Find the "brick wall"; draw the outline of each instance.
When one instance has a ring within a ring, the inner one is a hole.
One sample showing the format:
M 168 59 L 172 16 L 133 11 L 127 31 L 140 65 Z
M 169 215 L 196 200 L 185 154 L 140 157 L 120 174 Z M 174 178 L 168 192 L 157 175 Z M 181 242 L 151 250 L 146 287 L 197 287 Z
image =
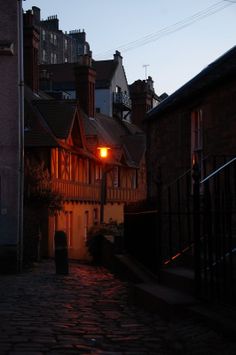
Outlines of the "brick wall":
M 185 172 L 191 167 L 191 111 L 201 109 L 203 117 L 203 156 L 226 155 L 227 156 L 236 155 L 236 141 L 235 137 L 236 131 L 236 79 L 232 76 L 231 78 L 221 82 L 208 90 L 196 95 L 178 106 L 173 106 L 148 122 L 147 125 L 147 163 L 148 185 L 148 193 L 149 197 L 153 197 L 157 194 L 156 183 L 160 166 L 162 174 L 162 180 L 164 184 L 168 184 L 172 182 Z

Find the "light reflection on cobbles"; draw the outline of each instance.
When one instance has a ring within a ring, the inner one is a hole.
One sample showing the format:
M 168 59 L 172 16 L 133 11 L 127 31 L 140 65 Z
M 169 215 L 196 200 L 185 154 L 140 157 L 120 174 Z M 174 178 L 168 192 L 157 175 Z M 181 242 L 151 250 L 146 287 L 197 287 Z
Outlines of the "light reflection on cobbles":
M 157 355 L 185 354 L 198 355 L 219 355 L 236 355 L 236 349 L 235 344 L 217 334 L 206 326 L 198 319 L 181 319 L 170 322 L 161 319 L 158 314 L 153 314 L 132 306 L 128 302 L 128 284 L 116 278 L 104 268 L 80 264 L 71 264 L 69 276 L 56 275 L 53 262 L 48 261 L 40 263 L 32 272 L 24 273 L 20 275 L 0 276 L 0 354 L 15 355 L 65 354 L 136 355 L 150 354 Z

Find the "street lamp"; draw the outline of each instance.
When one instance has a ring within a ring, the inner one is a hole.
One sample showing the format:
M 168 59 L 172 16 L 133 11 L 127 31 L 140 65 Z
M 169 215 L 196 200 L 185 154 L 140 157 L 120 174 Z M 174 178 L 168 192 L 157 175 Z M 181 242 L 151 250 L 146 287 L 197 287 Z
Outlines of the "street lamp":
M 97 148 L 99 152 L 99 156 L 101 160 L 102 164 L 102 171 L 101 188 L 100 207 L 100 222 L 101 224 L 104 223 L 104 206 L 106 203 L 106 171 L 105 167 L 106 161 L 108 157 L 110 148 L 106 146 L 102 146 Z

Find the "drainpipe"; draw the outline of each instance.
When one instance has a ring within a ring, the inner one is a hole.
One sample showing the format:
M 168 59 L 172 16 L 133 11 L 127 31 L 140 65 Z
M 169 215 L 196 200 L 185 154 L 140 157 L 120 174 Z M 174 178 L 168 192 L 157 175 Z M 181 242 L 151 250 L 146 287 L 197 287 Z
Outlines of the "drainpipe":
M 24 80 L 23 57 L 23 17 L 22 0 L 18 0 L 18 95 L 19 99 L 18 112 L 19 121 L 18 130 L 18 185 L 19 189 L 18 200 L 18 206 L 19 216 L 18 225 L 17 248 L 17 271 L 20 272 L 22 271 L 23 247 L 23 205 L 24 183 Z

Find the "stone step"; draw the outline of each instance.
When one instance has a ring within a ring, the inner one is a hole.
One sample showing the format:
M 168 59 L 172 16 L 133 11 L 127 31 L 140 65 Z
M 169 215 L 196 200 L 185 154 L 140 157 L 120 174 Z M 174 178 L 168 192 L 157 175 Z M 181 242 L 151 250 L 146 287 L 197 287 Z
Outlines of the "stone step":
M 192 269 L 180 266 L 175 266 L 173 267 L 169 267 L 165 269 L 162 270 L 161 275 L 161 281 L 165 286 L 177 289 L 178 290 L 183 291 L 191 295 L 194 295 L 195 288 L 194 281 L 194 272 Z
M 140 263 L 129 255 L 122 254 L 119 254 L 115 255 L 115 271 L 121 275 L 122 275 L 127 279 L 135 283 L 143 283 L 141 282 L 152 283 L 157 282 L 157 277 L 146 268 Z
M 199 316 L 211 327 L 216 330 L 221 332 L 231 338 L 235 340 L 236 336 L 236 307 L 223 305 L 224 304 L 206 304 L 203 303 L 199 304 L 191 305 L 187 308 L 190 312 Z
M 198 304 L 197 303 L 196 299 L 190 295 L 176 290 L 172 288 L 161 285 L 154 283 L 143 283 L 139 284 L 136 284 L 131 287 L 130 294 L 130 301 L 136 305 L 150 311 L 156 311 L 162 316 L 167 319 L 170 319 L 177 315 L 181 314 L 186 306 L 194 305 Z

